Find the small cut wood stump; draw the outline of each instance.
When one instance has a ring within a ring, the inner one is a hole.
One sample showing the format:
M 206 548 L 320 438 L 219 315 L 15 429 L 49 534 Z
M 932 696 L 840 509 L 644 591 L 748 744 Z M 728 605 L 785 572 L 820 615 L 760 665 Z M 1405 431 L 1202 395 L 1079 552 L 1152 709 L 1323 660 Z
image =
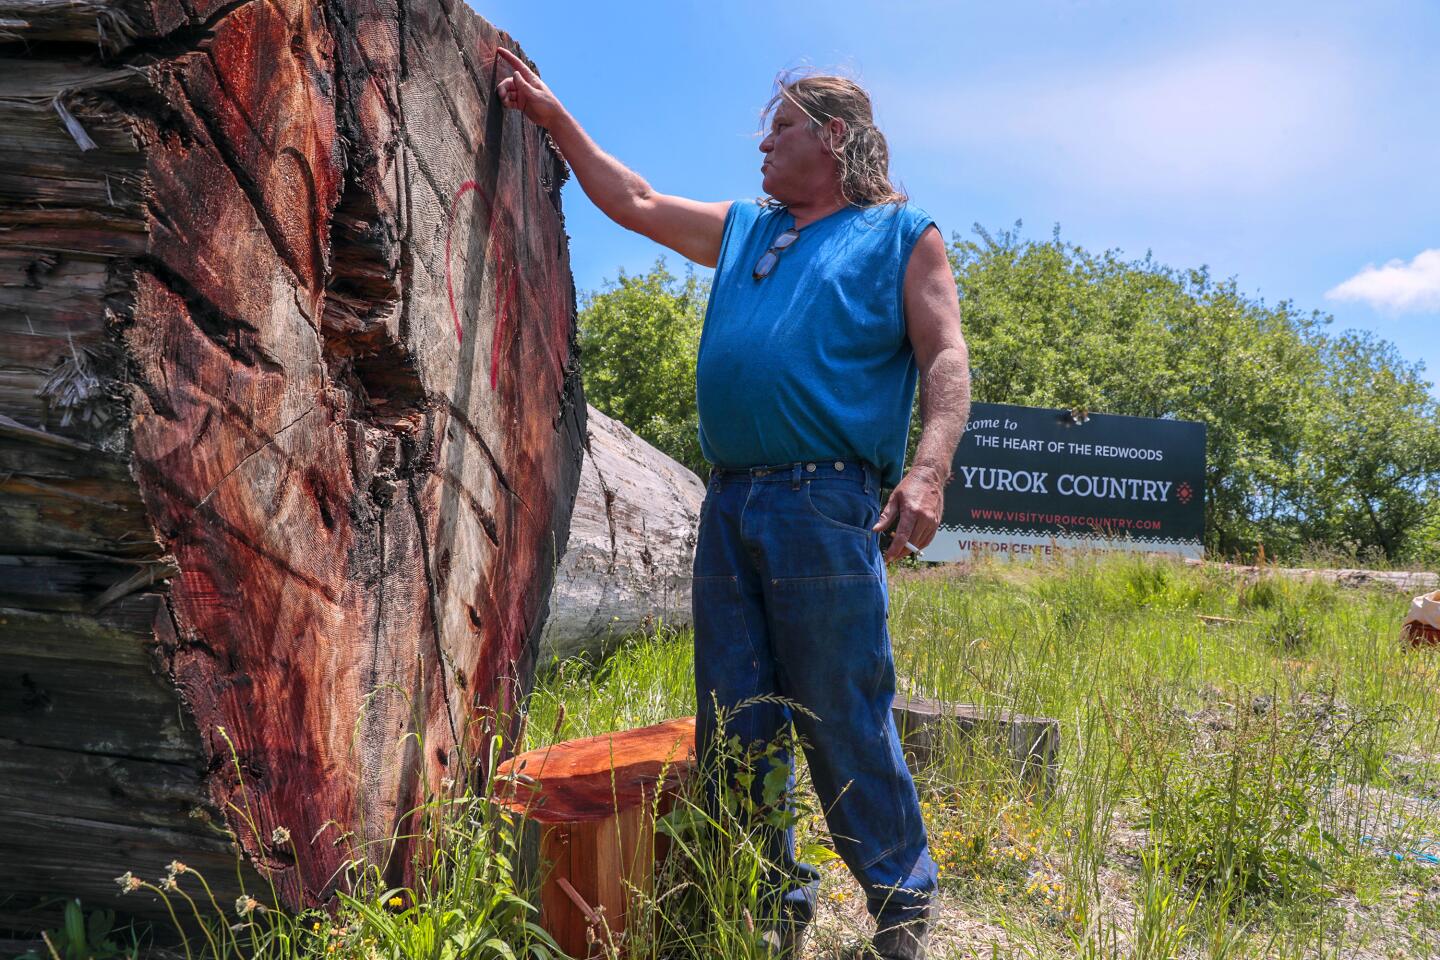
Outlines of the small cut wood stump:
M 499 797 L 507 809 L 524 818 L 523 861 L 531 876 L 540 876 L 540 922 L 567 954 L 576 957 L 608 955 L 605 950 L 624 941 L 632 892 L 649 893 L 656 864 L 665 854 L 664 838 L 655 836 L 655 817 L 668 812 L 678 791 L 695 769 L 695 718 L 686 717 L 650 726 L 570 741 L 524 753 L 502 764 L 497 773 Z
M 957 749 L 969 753 L 983 753 L 1007 759 L 1015 776 L 1025 789 L 1041 796 L 1052 795 L 1058 778 L 1061 735 L 1059 721 L 1049 718 L 1024 715 L 1005 710 L 897 694 L 891 707 L 907 762 L 916 773 L 935 766 Z

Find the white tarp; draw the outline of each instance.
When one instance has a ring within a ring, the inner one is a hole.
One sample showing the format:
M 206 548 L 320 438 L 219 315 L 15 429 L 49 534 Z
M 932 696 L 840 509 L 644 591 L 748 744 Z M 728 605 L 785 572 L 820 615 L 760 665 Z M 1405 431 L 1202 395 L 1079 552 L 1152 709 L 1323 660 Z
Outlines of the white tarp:
M 1413 599 L 1404 625 L 1416 624 L 1426 626 L 1436 630 L 1440 630 L 1440 591 L 1436 591 Z

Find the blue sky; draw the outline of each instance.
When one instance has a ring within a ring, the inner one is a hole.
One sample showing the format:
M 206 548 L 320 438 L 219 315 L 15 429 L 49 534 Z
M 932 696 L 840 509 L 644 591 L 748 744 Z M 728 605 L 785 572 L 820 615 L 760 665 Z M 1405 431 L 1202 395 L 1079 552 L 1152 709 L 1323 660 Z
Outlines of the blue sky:
M 1234 277 L 1248 294 L 1334 314 L 1336 328 L 1367 329 L 1395 343 L 1406 358 L 1426 362 L 1428 380 L 1440 378 L 1440 46 L 1440 0 L 1372 0 L 1368 3 L 1093 0 L 1033 2 L 758 2 L 580 3 L 567 0 L 502 0 L 476 9 L 517 39 L 547 82 L 600 145 L 644 175 L 658 190 L 709 200 L 759 194 L 758 112 L 779 69 L 804 65 L 844 71 L 868 87 L 892 149 L 892 173 L 948 234 L 1024 222 L 1024 234 L 1043 239 L 1057 222 L 1068 241 L 1183 267 L 1208 266 L 1216 277 Z M 576 287 L 593 290 L 618 273 L 647 270 L 663 249 L 608 222 L 571 182 L 564 191 Z

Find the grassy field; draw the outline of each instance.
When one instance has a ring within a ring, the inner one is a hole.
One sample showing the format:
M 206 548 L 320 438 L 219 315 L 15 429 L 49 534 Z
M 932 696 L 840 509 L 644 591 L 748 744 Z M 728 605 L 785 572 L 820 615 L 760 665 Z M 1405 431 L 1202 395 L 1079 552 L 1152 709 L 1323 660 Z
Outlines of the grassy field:
M 1027 798 L 1006 759 L 958 741 L 918 775 L 933 850 L 941 866 L 943 905 L 931 952 L 935 958 L 1422 957 L 1440 955 L 1440 650 L 1410 650 L 1397 639 L 1408 597 L 1391 591 L 1252 577 L 1151 559 L 1119 557 L 1054 566 L 994 566 L 961 575 L 945 570 L 896 571 L 891 584 L 891 634 L 902 688 L 925 695 L 1057 718 L 1063 727 L 1061 773 L 1053 796 Z M 416 889 L 389 890 L 363 874 L 336 914 L 281 914 L 263 890 L 233 906 L 205 902 L 199 877 L 177 864 L 167 880 L 119 879 L 169 899 L 180 918 L 199 917 L 180 956 L 464 960 L 549 955 L 514 869 L 513 825 L 483 798 L 464 796 L 425 807 L 426 857 Z M 651 896 L 636 905 L 652 917 L 653 939 L 628 944 L 632 958 L 756 958 L 758 854 L 737 820 L 683 803 L 662 824 L 675 846 Z M 688 632 L 665 631 L 629 643 L 602 665 L 552 664 L 530 700 L 525 748 L 693 713 L 691 646 Z M 803 856 L 823 866 L 822 912 L 805 952 L 807 960 L 850 958 L 870 932 L 861 893 L 834 855 L 802 767 L 796 798 Z M 133 955 L 133 934 L 104 934 L 105 918 L 74 909 L 51 957 Z
M 1412 651 L 1397 642 L 1404 595 L 1268 578 L 1250 582 L 1226 572 L 1146 559 L 1115 558 L 1060 567 L 992 567 L 961 577 L 936 571 L 901 572 L 892 580 L 890 625 L 901 686 L 922 694 L 1058 718 L 1064 729 L 1062 776 L 1054 797 L 1025 800 L 1006 764 L 960 745 L 920 777 L 934 851 L 941 864 L 945 906 L 933 953 L 940 957 L 1417 957 L 1440 952 L 1440 784 L 1440 650 Z M 532 744 L 644 724 L 692 711 L 690 638 L 683 634 L 633 643 L 597 671 L 567 664 L 541 682 L 532 701 Z M 824 912 L 806 955 L 838 958 L 866 936 L 863 899 L 843 867 L 831 860 L 822 897 Z M 811 850 L 827 841 L 813 801 L 800 829 Z

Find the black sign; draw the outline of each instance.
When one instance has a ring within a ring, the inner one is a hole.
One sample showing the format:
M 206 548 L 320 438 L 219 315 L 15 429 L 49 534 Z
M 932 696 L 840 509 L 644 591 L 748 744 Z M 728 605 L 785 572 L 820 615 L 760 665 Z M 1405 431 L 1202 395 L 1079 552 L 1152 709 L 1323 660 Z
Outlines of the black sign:
M 972 406 L 968 427 L 957 451 L 940 530 L 924 554 L 926 560 L 959 560 L 986 554 L 1029 556 L 1071 549 L 1121 549 L 1199 557 L 1203 554 L 1205 425 L 1197 423 L 996 404 L 977 403 Z

